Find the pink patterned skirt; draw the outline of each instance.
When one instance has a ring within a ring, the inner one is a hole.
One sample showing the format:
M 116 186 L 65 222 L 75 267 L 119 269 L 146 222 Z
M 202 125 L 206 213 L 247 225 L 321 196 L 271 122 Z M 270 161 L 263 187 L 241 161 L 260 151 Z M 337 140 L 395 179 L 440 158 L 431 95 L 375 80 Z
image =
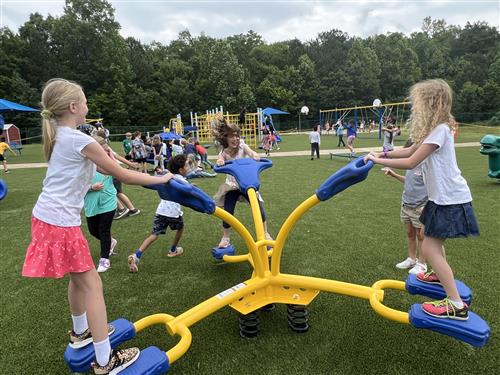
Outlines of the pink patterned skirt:
M 25 261 L 23 266 L 22 275 L 26 277 L 62 278 L 68 273 L 79 273 L 88 271 L 95 267 L 90 252 L 89 246 L 79 226 L 67 227 L 60 227 L 46 223 L 33 217 L 32 220 L 32 239 L 27 249 Z

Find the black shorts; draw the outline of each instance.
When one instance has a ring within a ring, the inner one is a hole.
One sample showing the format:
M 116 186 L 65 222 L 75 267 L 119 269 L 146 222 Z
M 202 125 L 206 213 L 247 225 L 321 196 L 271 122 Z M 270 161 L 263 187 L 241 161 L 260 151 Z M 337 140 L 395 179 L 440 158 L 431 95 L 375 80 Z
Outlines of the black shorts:
M 118 180 L 115 178 L 113 178 L 113 184 L 117 192 L 117 194 L 120 193 L 122 193 L 122 183 Z
M 0 161 L 4 161 L 5 159 L 3 155 L 4 154 L 0 154 Z
M 131 159 L 132 161 L 132 156 L 129 154 L 127 154 L 123 157 L 125 157 L 125 159 L 130 161 Z
M 148 159 L 144 158 L 138 158 L 140 159 L 135 159 L 133 160 L 137 163 L 146 163 L 146 160 Z
M 179 230 L 183 229 L 184 225 L 183 220 L 183 215 L 176 218 L 168 217 L 161 215 L 156 214 L 154 218 L 153 224 L 153 228 L 151 233 L 155 235 L 165 234 L 168 227 L 172 230 Z

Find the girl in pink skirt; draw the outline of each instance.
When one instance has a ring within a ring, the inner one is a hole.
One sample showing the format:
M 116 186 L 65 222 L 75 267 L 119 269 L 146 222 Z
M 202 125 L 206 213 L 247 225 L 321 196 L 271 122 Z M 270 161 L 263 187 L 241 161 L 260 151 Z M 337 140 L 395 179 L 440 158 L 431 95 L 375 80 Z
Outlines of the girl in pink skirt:
M 32 239 L 27 251 L 22 273 L 26 277 L 62 278 L 69 273 L 68 298 L 74 327 L 70 332 L 70 345 L 76 349 L 93 343 L 97 360 L 92 365 L 95 374 L 117 373 L 134 362 L 139 357 L 139 349 L 135 348 L 111 351 L 109 336 L 115 329 L 108 324 L 101 280 L 94 266 L 88 244 L 80 228 L 81 222 L 80 215 L 85 195 L 90 188 L 92 179 L 97 167 L 103 173 L 113 176 L 124 183 L 142 185 L 165 183 L 172 178 L 171 174 L 155 177 L 124 169 L 111 159 L 94 139 L 76 129 L 80 125 L 85 124 L 85 117 L 88 111 L 85 96 L 82 89 L 78 84 L 62 79 L 52 79 L 46 83 L 42 95 L 42 125 L 45 156 L 48 162 L 47 174 L 43 182 L 43 189 L 32 212 Z

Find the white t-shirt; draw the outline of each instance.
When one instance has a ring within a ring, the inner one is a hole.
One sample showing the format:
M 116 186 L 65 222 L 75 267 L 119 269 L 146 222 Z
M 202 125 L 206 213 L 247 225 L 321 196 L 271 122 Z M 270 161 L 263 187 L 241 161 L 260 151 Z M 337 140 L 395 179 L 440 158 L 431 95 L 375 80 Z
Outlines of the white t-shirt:
M 54 148 L 48 166 L 46 176 L 43 182 L 43 188 L 32 213 L 34 217 L 49 224 L 64 227 L 81 226 L 81 212 L 84 202 L 84 198 L 91 185 L 91 181 L 96 171 L 96 165 L 81 153 L 82 149 L 90 143 L 95 142 L 93 138 L 77 130 L 64 126 L 58 126 Z
M 312 131 L 311 133 L 310 131 L 309 137 L 310 143 L 316 143 L 320 144 L 320 133 L 317 131 Z
M 457 164 L 454 146 L 454 140 L 452 131 L 447 124 L 440 124 L 424 139 L 423 144 L 434 144 L 439 147 L 430 155 L 425 160 L 423 164 L 423 172 L 424 182 L 427 187 L 429 200 L 437 204 L 442 205 L 462 204 L 472 201 L 472 197 L 466 181 L 462 176 Z
M 157 208 L 156 213 L 158 215 L 164 216 L 172 218 L 177 218 L 183 215 L 183 212 L 179 203 L 174 202 L 161 199 L 161 200 Z M 177 180 L 184 183 L 188 183 L 186 179 L 180 174 L 175 174 L 174 177 Z

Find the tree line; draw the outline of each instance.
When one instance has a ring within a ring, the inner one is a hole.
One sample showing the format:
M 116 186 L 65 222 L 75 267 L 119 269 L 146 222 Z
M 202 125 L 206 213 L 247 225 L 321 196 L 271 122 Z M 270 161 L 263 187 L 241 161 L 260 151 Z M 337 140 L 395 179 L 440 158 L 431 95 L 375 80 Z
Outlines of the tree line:
M 103 115 L 108 126 L 128 128 L 132 125 L 164 126 L 169 118 L 181 113 L 187 119 L 190 111 L 200 112 L 222 105 L 231 113 L 271 106 L 296 114 L 303 105 L 308 105 L 312 117 L 318 117 L 318 110 L 370 104 L 376 97 L 385 102 L 403 101 L 412 83 L 429 78 L 443 78 L 449 82 L 455 93 L 454 113 L 460 122 L 475 122 L 500 123 L 500 31 L 484 22 L 467 23 L 464 27 L 447 24 L 444 20 L 424 19 L 421 30 L 408 36 L 401 33 L 390 33 L 360 38 L 335 29 L 319 33 L 315 39 L 305 42 L 295 39 L 266 44 L 261 36 L 253 31 L 220 39 L 205 35 L 193 36 L 187 29 L 167 45 L 158 42 L 144 43 L 132 37 L 123 38 L 111 4 L 103 0 L 66 0 L 63 14 L 58 17 L 31 14 L 28 20 L 15 32 L 7 28 L 0 29 L 0 97 L 37 107 L 43 83 L 53 77 L 62 77 L 76 81 L 84 87 L 88 100 L 89 116 Z M 22 126 L 39 126 L 37 116 L 22 116 Z M 9 114 L 7 121 L 16 122 L 16 115 Z

